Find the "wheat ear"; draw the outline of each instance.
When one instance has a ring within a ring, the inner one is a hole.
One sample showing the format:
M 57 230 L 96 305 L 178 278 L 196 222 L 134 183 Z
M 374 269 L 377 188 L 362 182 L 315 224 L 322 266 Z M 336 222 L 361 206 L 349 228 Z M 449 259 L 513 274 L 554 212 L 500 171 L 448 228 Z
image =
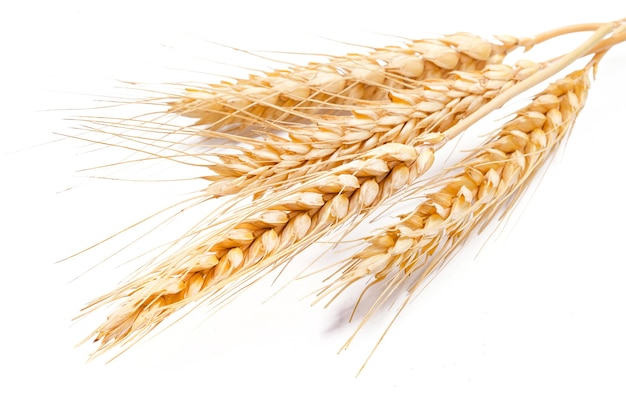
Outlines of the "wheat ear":
M 437 42 L 429 40 L 414 41 L 413 54 L 418 49 L 433 62 L 455 61 L 452 52 L 443 53 L 443 44 L 461 50 L 467 59 L 461 59 L 456 69 L 427 73 L 448 78 L 413 82 L 411 89 L 386 89 L 388 101 L 366 102 L 342 106 L 342 112 L 348 115 L 332 118 L 307 115 L 306 126 L 278 125 L 274 121 L 259 117 L 254 120 L 255 132 L 277 130 L 283 134 L 262 134 L 262 139 L 197 127 L 173 127 L 164 122 L 137 120 L 90 120 L 94 131 L 109 128 L 123 132 L 115 134 L 127 142 L 119 146 L 142 144 L 142 148 L 135 150 L 151 159 L 156 157 L 209 168 L 213 173 L 203 177 L 211 182 L 206 192 L 214 197 L 238 193 L 244 195 L 253 188 L 257 197 L 271 187 L 288 184 L 320 169 L 327 169 L 337 165 L 363 151 L 385 142 L 405 142 L 425 131 L 442 131 L 537 69 L 533 62 L 520 62 L 514 68 L 488 63 L 501 61 L 504 55 L 517 45 L 529 48 L 554 36 L 579 30 L 589 30 L 599 27 L 595 24 L 568 27 L 520 40 L 503 36 L 501 45 L 488 44 L 473 35 L 459 34 L 446 37 Z M 240 146 L 185 143 L 192 136 L 225 138 L 229 142 L 238 142 Z M 144 137 L 136 133 L 141 132 L 164 134 L 162 138 Z M 218 163 L 207 157 L 212 153 L 218 157 Z M 468 70 L 472 68 L 483 68 L 480 72 Z
M 333 229 L 350 220 L 355 220 L 407 185 L 412 183 L 432 165 L 435 151 L 442 143 L 443 134 L 428 133 L 420 135 L 420 146 L 389 142 L 356 154 L 352 163 L 345 159 L 326 172 L 308 171 L 307 181 L 278 189 L 255 202 L 253 207 L 231 212 L 226 220 L 232 224 L 220 227 L 214 220 L 208 220 L 205 228 L 212 227 L 208 237 L 195 238 L 194 245 L 166 261 L 145 277 L 136 280 L 89 305 L 87 311 L 103 303 L 120 300 L 125 303 L 93 334 L 100 345 L 97 353 L 124 341 L 128 337 L 140 337 L 160 323 L 164 318 L 189 303 L 223 289 L 226 285 L 269 266 L 275 266 Z M 518 70 L 498 71 L 489 70 L 488 73 L 497 73 L 496 80 L 486 79 L 495 89 L 513 83 L 518 73 L 534 73 L 537 66 L 524 64 Z M 273 218 L 278 210 L 289 222 L 281 223 L 264 223 L 257 218 L 268 214 L 270 210 Z M 281 238 L 290 243 L 279 243 L 283 229 L 289 236 Z M 478 86 L 473 90 L 485 93 L 485 87 Z M 467 109 L 461 98 L 455 102 Z M 236 283 L 225 291 L 236 291 Z M 486 98 L 478 97 L 478 101 L 489 100 L 490 96 Z M 505 82 L 501 78 L 503 72 L 507 74 Z M 455 95 L 467 96 L 461 91 Z M 255 250 L 262 249 L 263 256 Z M 294 233 L 296 229 L 307 231 Z M 317 186 L 310 183 L 323 182 Z
M 123 304 L 92 334 L 100 344 L 97 353 L 123 342 L 141 337 L 159 324 L 168 316 L 185 305 L 197 300 L 231 295 L 240 284 L 251 282 L 244 277 L 257 277 L 261 270 L 277 266 L 332 228 L 338 226 L 382 201 L 407 184 L 411 176 L 418 176 L 428 169 L 434 160 L 432 150 L 419 153 L 411 146 L 391 143 L 372 150 L 358 159 L 309 180 L 258 202 L 253 206 L 235 211 L 225 219 L 211 221 L 207 228 L 199 230 L 191 244 L 163 262 L 150 273 L 121 287 L 114 292 L 91 303 L 85 311 L 107 302 L 122 300 Z
M 519 47 L 530 48 L 554 37 L 578 31 L 593 31 L 598 29 L 602 24 L 581 24 L 552 30 L 529 38 L 520 39 L 510 36 L 498 36 L 495 43 L 469 33 L 458 33 L 435 39 L 419 39 L 410 41 L 401 46 L 391 46 L 375 49 L 369 54 L 351 54 L 339 57 L 331 56 L 327 63 L 313 63 L 303 66 L 292 66 L 286 69 L 252 76 L 248 79 L 243 79 L 202 87 L 188 87 L 184 96 L 170 96 L 166 98 L 171 112 L 197 119 L 197 125 L 214 130 L 233 125 L 243 126 L 261 124 L 266 120 L 273 120 L 275 125 L 281 122 L 296 121 L 307 123 L 311 113 L 333 113 L 345 111 L 345 107 L 371 101 L 386 101 L 388 92 L 412 89 L 416 81 L 435 78 L 444 78 L 452 71 L 475 71 L 483 69 L 487 64 L 499 64 L 512 51 Z
M 470 71 L 482 69 L 486 64 L 501 62 L 505 55 L 518 46 L 519 41 L 511 37 L 502 37 L 499 43 L 492 43 L 469 33 L 458 33 L 437 39 L 424 39 L 411 41 L 403 46 L 393 46 L 376 49 L 368 54 L 351 54 L 340 57 L 333 57 L 326 63 L 313 63 L 255 76 L 232 83 L 226 82 L 201 88 L 188 88 L 184 97 L 170 100 L 170 111 L 196 119 L 198 124 L 215 130 L 233 124 L 252 125 L 272 119 L 274 123 L 298 120 L 300 122 L 306 121 L 311 113 L 344 111 L 344 107 L 368 101 L 386 100 L 389 92 L 413 87 L 414 82 L 426 78 L 442 77 L 454 70 Z
M 215 174 L 204 177 L 211 182 L 206 193 L 218 197 L 252 190 L 258 195 L 263 190 L 299 180 L 315 172 L 335 167 L 354 157 L 380 145 L 393 142 L 417 146 L 434 144 L 421 138 L 423 133 L 445 131 L 507 89 L 541 69 L 544 65 L 522 60 L 515 65 L 487 65 L 480 71 L 469 72 L 453 71 L 446 79 L 433 79 L 417 82 L 414 89 L 403 92 L 390 92 L 390 103 L 363 104 L 353 107 L 349 115 L 320 118 L 314 125 L 286 129 L 287 136 L 267 135 L 264 140 L 247 141 L 249 148 L 240 147 L 234 153 L 218 156 L 219 162 L 206 166 Z M 444 145 L 446 140 L 437 143 L 437 147 Z
M 224 217 L 213 217 L 187 235 L 191 240 L 181 250 L 117 290 L 96 300 L 87 307 L 87 311 L 107 302 L 119 302 L 119 306 L 93 334 L 99 345 L 96 354 L 119 345 L 129 345 L 155 328 L 168 316 L 186 305 L 203 301 L 218 302 L 229 298 L 246 285 L 260 277 L 260 272 L 279 265 L 329 231 L 358 220 L 359 216 L 419 177 L 432 163 L 433 147 L 416 149 L 413 145 L 422 141 L 435 143 L 453 138 L 470 125 L 514 96 L 566 66 L 599 42 L 612 30 L 613 25 L 604 25 L 585 44 L 557 62 L 515 84 L 440 134 L 429 133 L 408 144 L 389 142 L 359 154 L 353 163 L 340 164 L 322 172 L 312 173 L 299 183 L 289 183 L 286 187 L 277 189 L 257 200 L 253 206 L 234 210 Z
M 550 85 L 538 95 L 481 148 L 461 162 L 449 174 L 435 180 L 441 189 L 426 196 L 426 200 L 398 223 L 367 239 L 367 246 L 353 257 L 346 265 L 343 272 L 320 292 L 320 296 L 333 295 L 332 300 L 349 286 L 367 278 L 368 282 L 361 298 L 369 288 L 379 286 L 379 293 L 356 330 L 343 347 L 347 347 L 372 314 L 395 295 L 401 287 L 408 288 L 408 296 L 400 308 L 399 313 L 424 282 L 471 234 L 503 208 L 510 209 L 527 187 L 528 183 L 568 135 L 586 99 L 589 86 L 588 73 L 601 57 L 597 55 L 585 69 L 576 71 Z
M 310 174 L 336 166 L 369 149 L 388 142 L 397 142 L 415 145 L 430 144 L 419 141 L 421 133 L 446 131 L 512 86 L 534 74 L 549 63 L 538 64 L 527 60 L 522 60 L 513 66 L 498 64 L 481 64 L 482 70 L 456 70 L 436 74 L 443 77 L 414 81 L 411 89 L 387 90 L 388 102 L 365 102 L 343 107 L 349 114 L 321 117 L 309 115 L 307 121 L 313 124 L 297 127 L 291 126 L 279 127 L 269 122 L 284 135 L 266 134 L 262 140 L 233 135 L 226 137 L 244 144 L 228 154 L 218 156 L 218 162 L 206 164 L 213 174 L 203 177 L 211 182 L 207 188 L 207 194 L 216 197 L 235 194 L 247 195 L 253 192 L 257 198 L 268 189 L 290 184 Z M 554 36 L 574 31 L 598 29 L 599 24 L 568 27 L 538 35 L 533 38 L 519 41 L 510 40 L 507 45 L 519 44 L 529 48 Z M 477 40 L 468 37 L 468 43 L 476 49 Z M 262 129 L 267 120 L 258 120 L 257 125 Z M 482 45 L 482 49 L 495 50 Z M 445 144 L 448 140 L 443 140 L 438 146 Z M 208 137 L 216 132 L 207 132 Z

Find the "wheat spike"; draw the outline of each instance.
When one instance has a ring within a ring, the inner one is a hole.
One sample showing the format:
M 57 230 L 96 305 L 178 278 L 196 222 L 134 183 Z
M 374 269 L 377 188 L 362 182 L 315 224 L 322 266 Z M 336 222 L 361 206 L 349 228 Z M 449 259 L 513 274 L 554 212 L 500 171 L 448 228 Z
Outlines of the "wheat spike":
M 354 220 L 413 182 L 433 164 L 435 151 L 443 140 L 444 134 L 428 133 L 421 136 L 419 147 L 411 140 L 404 140 L 414 145 L 392 142 L 382 143 L 366 152 L 356 153 L 356 161 L 340 163 L 326 172 L 308 172 L 307 180 L 278 190 L 257 201 L 254 206 L 230 213 L 229 218 L 252 218 L 248 219 L 232 219 L 230 225 L 218 227 L 215 222 L 208 221 L 213 228 L 208 237 L 194 240 L 195 245 L 157 267 L 154 272 L 123 287 L 91 304 L 87 310 L 104 302 L 124 299 L 124 304 L 93 334 L 101 344 L 98 353 L 125 341 L 127 336 L 139 337 L 159 324 L 164 318 L 189 303 L 223 289 L 227 285 L 270 266 L 275 266 L 333 229 L 350 220 Z M 515 78 L 519 73 L 534 74 L 538 65 L 525 63 L 514 70 L 500 71 L 487 70 L 496 73 L 496 82 L 489 78 L 483 83 L 496 89 L 515 82 Z M 269 212 L 282 211 L 289 222 L 256 228 L 251 223 L 259 224 L 258 218 Z M 490 98 L 483 85 L 473 89 L 484 94 L 489 98 L 477 97 L 482 101 Z M 237 289 L 236 284 L 226 289 L 227 295 Z M 294 233 L 294 229 L 306 229 L 304 234 Z M 467 109 L 461 97 L 456 103 Z M 289 236 L 281 237 L 283 226 Z M 466 96 L 462 91 L 455 95 Z
M 398 223 L 367 239 L 367 245 L 347 263 L 343 272 L 320 292 L 320 296 L 333 295 L 332 300 L 349 286 L 367 278 L 367 285 L 361 297 L 370 288 L 379 286 L 379 294 L 355 331 L 360 329 L 373 313 L 396 294 L 400 288 L 407 288 L 409 294 L 404 304 L 421 288 L 424 281 L 478 228 L 503 208 L 510 209 L 527 187 L 528 183 L 566 138 L 585 102 L 589 85 L 588 73 L 598 61 L 598 55 L 585 69 L 576 71 L 550 85 L 538 95 L 481 148 L 461 162 L 447 175 L 434 181 L 442 188 L 426 196 L 426 200 Z M 344 344 L 347 348 L 356 333 Z
M 288 129 L 288 136 L 267 135 L 265 140 L 258 140 L 250 144 L 250 149 L 241 148 L 237 153 L 219 156 L 219 163 L 207 165 L 215 174 L 204 177 L 212 182 L 207 188 L 207 193 L 214 196 L 220 196 L 244 192 L 251 189 L 258 195 L 263 189 L 298 180 L 315 172 L 332 168 L 364 152 L 386 143 L 401 143 L 419 147 L 424 145 L 442 147 L 447 141 L 432 142 L 433 134 L 424 139 L 424 133 L 445 131 L 512 86 L 540 70 L 544 65 L 525 60 L 511 66 L 500 64 L 486 65 L 481 71 L 467 72 L 453 71 L 448 77 L 417 82 L 414 89 L 403 92 L 390 92 L 390 103 L 364 104 L 353 108 L 351 115 L 326 117 L 317 121 L 314 125 Z
M 412 146 L 391 143 L 372 150 L 358 159 L 263 200 L 250 207 L 232 213 L 222 226 L 211 223 L 211 229 L 203 230 L 195 242 L 162 263 L 146 276 L 135 280 L 89 305 L 88 309 L 106 302 L 122 299 L 123 303 L 94 334 L 96 341 L 100 341 L 100 352 L 131 338 L 140 337 L 155 327 L 170 314 L 193 301 L 211 296 L 230 295 L 244 279 L 269 267 L 275 267 L 334 227 L 337 227 L 381 202 L 407 184 L 412 176 L 418 176 L 428 169 L 434 160 L 432 151 L 417 152 Z
M 459 33 L 436 39 L 414 40 L 403 46 L 378 48 L 366 55 L 356 54 L 332 58 L 326 63 L 316 63 L 258 75 L 233 83 L 225 82 L 202 89 L 188 88 L 185 96 L 170 103 L 170 110 L 185 116 L 198 119 L 197 124 L 208 127 L 214 130 L 232 124 L 252 125 L 272 119 L 275 125 L 279 122 L 307 121 L 310 113 L 331 113 L 341 111 L 347 106 L 369 101 L 385 101 L 389 92 L 413 87 L 416 80 L 441 77 L 454 70 L 466 71 L 481 70 L 486 64 L 500 63 L 506 54 L 518 46 L 519 41 L 511 37 L 502 37 L 499 43 L 492 43 L 468 33 Z
M 485 51 L 474 69 L 462 71 L 446 69 L 444 77 L 425 80 L 412 79 L 411 89 L 391 91 L 390 84 L 384 84 L 388 101 L 369 102 L 342 94 L 327 94 L 331 102 L 350 114 L 307 114 L 302 128 L 275 122 L 298 103 L 266 107 L 279 112 L 250 117 L 250 107 L 227 113 L 221 121 L 233 122 L 235 112 L 259 127 L 261 138 L 216 131 L 227 124 L 207 130 L 205 126 L 179 130 L 163 125 L 167 137 L 150 144 L 160 151 L 176 145 L 171 135 L 177 133 L 234 139 L 235 147 L 218 144 L 200 145 L 198 149 L 235 149 L 234 154 L 220 155 L 221 164 L 211 163 L 201 155 L 180 150 L 180 156 L 197 157 L 197 165 L 211 168 L 216 175 L 206 177 L 214 182 L 201 199 L 236 193 L 231 202 L 180 238 L 186 241 L 178 251 L 163 260 L 151 262 L 128 283 L 88 304 L 85 313 L 113 301 L 118 306 L 90 337 L 99 343 L 94 356 L 118 346 L 130 346 L 158 326 L 169 316 L 187 306 L 205 301 L 215 306 L 231 299 L 236 293 L 331 231 L 346 231 L 389 198 L 413 184 L 433 163 L 436 150 L 493 110 L 534 85 L 546 80 L 601 43 L 615 24 L 600 25 L 590 39 L 567 55 L 544 64 L 522 61 L 512 67 L 488 60 L 499 60 L 508 47 L 533 43 L 514 41 L 494 55 L 494 48 Z M 448 180 L 442 190 L 430 195 L 428 201 L 397 225 L 381 235 L 367 239 L 370 245 L 347 264 L 345 273 L 321 292 L 325 295 L 337 292 L 368 275 L 385 288 L 361 324 L 417 270 L 424 272 L 408 290 L 412 295 L 421 281 L 463 241 L 473 229 L 503 205 L 512 202 L 567 131 L 584 102 L 588 85 L 586 75 L 590 66 L 550 86 L 528 108 L 502 129 L 502 133 L 459 167 L 462 172 Z M 469 60 L 478 58 L 466 52 L 481 42 L 466 34 L 449 37 L 444 44 L 468 55 L 463 64 L 470 68 Z M 119 133 L 119 138 L 142 143 L 142 137 Z M 242 206 L 252 194 L 256 198 L 252 206 Z M 264 108 L 254 96 L 250 102 L 257 108 Z M 150 123 L 137 128 L 151 129 Z

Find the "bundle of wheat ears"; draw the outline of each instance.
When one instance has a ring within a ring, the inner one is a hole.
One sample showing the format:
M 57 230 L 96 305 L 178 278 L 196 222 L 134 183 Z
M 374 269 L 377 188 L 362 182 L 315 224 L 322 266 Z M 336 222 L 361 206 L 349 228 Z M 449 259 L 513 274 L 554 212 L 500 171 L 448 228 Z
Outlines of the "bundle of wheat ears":
M 150 120 L 90 118 L 91 129 L 108 133 L 116 140 L 103 140 L 103 144 L 135 150 L 142 158 L 202 166 L 207 173 L 197 179 L 202 187 L 192 202 L 200 207 L 207 201 L 222 197 L 221 209 L 212 207 L 203 220 L 172 243 L 176 250 L 150 261 L 118 289 L 87 304 L 81 316 L 107 304 L 112 310 L 107 318 L 87 339 L 98 343 L 93 357 L 111 349 L 125 350 L 162 323 L 202 303 L 219 304 L 232 299 L 238 292 L 328 235 L 338 243 L 355 228 L 392 203 L 415 201 L 413 208 L 388 226 L 371 231 L 358 249 L 325 279 L 313 302 L 331 302 L 356 283 L 373 298 L 358 325 L 357 332 L 379 308 L 404 294 L 398 313 L 465 240 L 498 214 L 510 210 L 538 171 L 568 135 L 586 100 L 590 75 L 609 48 L 626 40 L 626 21 L 568 26 L 528 38 L 500 36 L 490 41 L 468 33 L 411 41 L 399 46 L 377 48 L 368 53 L 329 58 L 324 62 L 286 68 L 231 82 L 188 88 L 157 101 L 162 115 L 188 121 L 181 126 L 158 116 Z M 484 143 L 455 165 L 424 179 L 443 145 L 460 137 L 468 128 L 515 97 L 540 84 L 545 88 L 519 109 L 496 131 L 486 136 Z M 525 52 L 539 44 L 573 32 L 590 32 L 588 40 L 542 63 L 525 59 Z M 515 50 L 516 62 L 507 62 Z

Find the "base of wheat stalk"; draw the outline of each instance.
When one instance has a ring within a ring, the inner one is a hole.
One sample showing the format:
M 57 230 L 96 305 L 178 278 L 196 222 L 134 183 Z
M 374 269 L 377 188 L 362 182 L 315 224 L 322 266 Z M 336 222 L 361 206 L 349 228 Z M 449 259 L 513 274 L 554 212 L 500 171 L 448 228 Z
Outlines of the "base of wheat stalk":
M 87 118 L 87 130 L 109 133 L 115 138 L 102 144 L 130 149 L 146 160 L 160 160 L 202 167 L 208 172 L 197 180 L 205 186 L 189 203 L 201 205 L 206 200 L 223 198 L 225 204 L 181 236 L 174 253 L 151 261 L 126 283 L 87 305 L 81 316 L 109 303 L 115 306 L 107 319 L 88 338 L 98 343 L 93 357 L 117 347 L 123 351 L 177 313 L 201 303 L 220 304 L 331 232 L 338 241 L 382 206 L 426 192 L 425 199 L 397 223 L 364 239 L 365 248 L 347 260 L 341 270 L 328 278 L 316 301 L 336 298 L 351 284 L 364 283 L 363 293 L 377 289 L 377 296 L 357 328 L 358 332 L 375 311 L 404 292 L 409 293 L 399 310 L 474 231 L 505 209 L 511 209 L 536 173 L 569 134 L 588 93 L 588 76 L 608 48 L 625 40 L 625 21 L 564 27 L 525 40 L 503 35 L 491 41 L 466 33 L 412 41 L 401 47 L 379 48 L 366 55 L 354 54 L 237 81 L 186 90 L 181 96 L 167 96 L 164 115 L 193 120 L 183 128 L 158 120 Z M 424 185 L 419 178 L 433 166 L 441 148 L 508 101 L 555 76 L 581 58 L 592 55 L 587 65 L 549 84 L 467 158 Z M 512 50 L 530 48 L 549 39 L 576 31 L 592 31 L 591 38 L 572 50 L 543 63 L 522 59 L 513 64 L 505 63 Z

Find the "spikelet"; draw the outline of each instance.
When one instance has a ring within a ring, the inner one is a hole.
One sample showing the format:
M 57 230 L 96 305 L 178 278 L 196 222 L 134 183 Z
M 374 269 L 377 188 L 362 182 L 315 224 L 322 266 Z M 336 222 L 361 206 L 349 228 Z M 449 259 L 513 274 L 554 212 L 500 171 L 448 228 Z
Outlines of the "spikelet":
M 498 45 L 468 34 L 457 34 L 437 40 L 414 41 L 402 48 L 380 48 L 368 55 L 350 55 L 319 64 L 270 73 L 233 84 L 214 85 L 202 91 L 189 90 L 186 97 L 170 103 L 169 112 L 197 119 L 196 125 L 186 128 L 145 123 L 94 121 L 94 130 L 109 127 L 131 130 L 114 136 L 132 143 L 149 143 L 156 151 L 148 155 L 167 159 L 160 151 L 175 148 L 177 136 L 187 148 L 175 151 L 174 161 L 187 156 L 212 172 L 203 199 L 229 195 L 232 202 L 183 235 L 186 243 L 168 257 L 150 263 L 146 271 L 115 290 L 86 305 L 84 314 L 110 302 L 117 306 L 91 336 L 98 345 L 95 356 L 118 346 L 128 347 L 161 324 L 175 312 L 201 302 L 220 303 L 331 232 L 340 238 L 388 199 L 415 191 L 414 183 L 432 166 L 439 148 L 508 100 L 554 75 L 588 52 L 601 52 L 622 39 L 618 34 L 602 39 L 623 23 L 593 25 L 594 35 L 571 53 L 541 64 L 523 60 L 510 67 L 502 62 L 507 53 L 519 46 L 529 47 L 566 29 L 525 41 L 502 36 Z M 321 290 L 321 295 L 337 295 L 350 285 L 368 276 L 382 292 L 364 320 L 403 286 L 413 295 L 420 283 L 478 226 L 486 221 L 499 209 L 516 200 L 530 179 L 569 130 L 587 95 L 589 65 L 548 87 L 484 146 L 459 166 L 457 175 L 445 178 L 440 191 L 430 194 L 426 201 L 394 227 L 367 240 L 368 247 L 348 261 L 343 273 Z M 166 133 L 166 138 L 143 140 L 132 128 Z M 204 140 L 198 147 L 184 142 L 188 135 Z M 235 145 L 214 143 L 211 138 L 225 138 Z M 253 195 L 254 204 L 245 205 Z

